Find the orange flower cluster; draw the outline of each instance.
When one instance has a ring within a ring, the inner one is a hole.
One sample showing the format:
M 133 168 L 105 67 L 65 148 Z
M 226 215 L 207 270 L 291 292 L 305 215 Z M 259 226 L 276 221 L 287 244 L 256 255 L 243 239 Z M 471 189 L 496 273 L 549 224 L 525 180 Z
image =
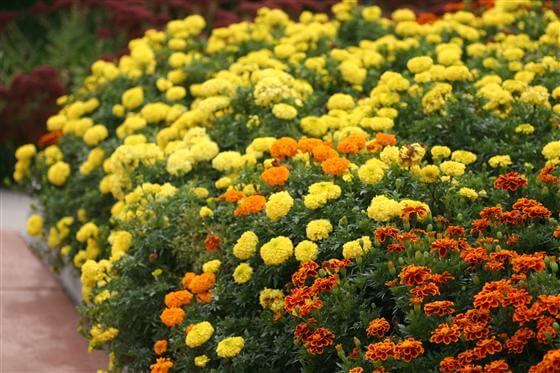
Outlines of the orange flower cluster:
M 266 203 L 266 198 L 261 195 L 254 195 L 243 198 L 237 207 L 234 211 L 234 216 L 242 216 L 250 214 L 254 214 L 262 211 Z
M 409 362 L 424 353 L 424 349 L 421 342 L 412 338 L 408 338 L 396 344 L 389 339 L 385 339 L 384 341 L 368 345 L 365 355 L 367 359 L 374 363 L 381 361 L 386 361 L 389 357 L 406 362 Z
M 176 307 L 180 307 L 184 305 L 190 304 L 193 296 L 189 291 L 185 290 L 181 290 L 172 292 L 166 294 L 164 301 L 165 305 L 170 308 Z
M 499 189 L 506 191 L 514 192 L 520 188 L 520 187 L 527 186 L 528 182 L 526 178 L 521 174 L 517 172 L 510 172 L 510 173 L 499 175 L 497 179 L 494 182 L 494 188 Z
M 365 148 L 366 144 L 366 140 L 364 136 L 360 134 L 354 134 L 349 136 L 344 139 L 338 144 L 337 149 L 339 152 L 352 155 L 356 154 Z
M 154 347 L 154 352 L 156 355 L 160 355 L 164 354 L 167 350 L 168 344 L 167 340 L 159 340 L 155 342 Z
M 204 273 L 197 275 L 191 272 L 185 274 L 182 280 L 183 287 L 189 290 L 194 294 L 196 294 L 196 298 L 197 302 L 203 304 L 208 303 L 212 300 L 212 295 L 211 290 L 216 280 L 216 275 L 213 273 Z
M 172 327 L 179 324 L 183 322 L 185 315 L 185 311 L 181 308 L 175 307 L 171 307 L 173 308 L 168 308 L 164 309 L 160 316 L 161 321 L 168 327 Z
M 244 197 L 244 193 L 240 191 L 236 191 L 235 189 L 230 189 L 218 197 L 219 200 L 221 200 L 232 203 L 234 202 L 238 202 L 240 200 Z
M 270 149 L 270 153 L 273 157 L 277 159 L 282 160 L 289 157 L 293 157 L 297 153 L 298 149 L 298 142 L 293 139 L 289 137 L 283 137 L 276 140 L 272 145 Z
M 212 234 L 208 234 L 206 238 L 205 239 L 204 246 L 206 251 L 210 252 L 214 252 L 218 250 L 220 246 L 220 240 L 219 236 Z

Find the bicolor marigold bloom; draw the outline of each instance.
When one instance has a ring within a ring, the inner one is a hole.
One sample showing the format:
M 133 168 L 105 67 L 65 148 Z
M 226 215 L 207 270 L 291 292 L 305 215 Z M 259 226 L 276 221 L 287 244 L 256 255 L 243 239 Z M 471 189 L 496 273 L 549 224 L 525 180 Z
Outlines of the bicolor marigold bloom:
M 171 308 L 167 308 L 161 313 L 160 318 L 163 323 L 168 327 L 172 327 L 183 322 L 185 315 L 185 313 L 183 309 L 175 307 Z
M 494 337 L 489 339 L 485 339 L 477 341 L 475 351 L 479 358 L 482 359 L 489 355 L 492 355 L 498 352 L 502 351 L 502 344 Z
M 513 192 L 517 190 L 521 187 L 529 185 L 527 179 L 521 174 L 517 172 L 512 172 L 500 175 L 494 182 L 494 187 L 501 190 Z
M 364 136 L 360 134 L 354 134 L 347 137 L 338 144 L 337 150 L 343 153 L 352 155 L 357 153 L 364 149 L 366 144 L 366 140 Z
M 289 169 L 284 166 L 280 166 L 276 167 L 271 167 L 265 170 L 261 175 L 262 180 L 267 184 L 271 186 L 283 186 L 288 179 L 290 174 Z
M 517 354 L 521 354 L 526 346 L 530 339 L 534 338 L 536 336 L 535 332 L 528 328 L 521 328 L 514 333 L 505 343 L 505 345 L 509 353 Z
M 419 266 L 412 264 L 403 268 L 398 276 L 402 284 L 408 286 L 414 286 L 418 284 L 422 284 L 422 283 L 430 278 L 431 273 L 431 269 L 423 266 Z
M 458 327 L 454 325 L 450 326 L 445 323 L 443 323 L 438 325 L 438 326 L 433 332 L 430 338 L 430 342 L 434 343 L 439 344 L 443 343 L 447 345 L 451 343 L 454 343 L 458 341 L 461 333 Z
M 407 362 L 409 362 L 424 353 L 424 349 L 421 342 L 416 340 L 412 338 L 408 338 L 396 344 L 395 351 L 395 357 L 400 360 Z
M 278 139 L 274 142 L 270 148 L 270 154 L 275 158 L 281 160 L 296 155 L 298 148 L 298 142 L 290 137 L 283 137 Z
M 529 373 L 555 373 L 559 371 L 560 363 L 560 349 L 554 349 L 556 350 L 551 350 L 547 352 L 543 358 L 543 360 L 534 366 L 530 368 Z
M 266 203 L 266 197 L 259 195 L 252 195 L 242 199 L 237 207 L 234 211 L 234 216 L 241 216 L 250 214 L 254 214 L 262 211 Z
M 459 367 L 459 363 L 456 358 L 452 357 L 446 357 L 440 362 L 439 367 L 439 371 L 442 373 L 453 373 L 458 371 Z
M 448 301 L 444 300 L 445 301 L 435 301 L 424 305 L 424 310 L 427 316 L 436 315 L 440 317 L 452 313 L 456 310 L 453 308 L 454 303 L 452 301 Z
M 314 355 L 319 355 L 323 353 L 325 348 L 333 344 L 335 336 L 331 331 L 325 328 L 319 327 L 305 338 L 304 343 L 305 347 L 307 348 L 308 352 Z
M 544 258 L 545 254 L 541 252 L 540 253 L 528 254 L 519 255 L 511 259 L 511 263 L 515 272 L 522 272 L 526 273 L 530 270 L 533 270 L 537 272 L 541 272 L 545 267 Z
M 335 157 L 325 160 L 322 164 L 322 169 L 326 174 L 335 175 L 342 175 L 348 168 L 350 164 L 349 160 L 345 158 L 338 158 L 340 157 L 334 158 Z
M 487 373 L 507 373 L 511 372 L 511 370 L 508 364 L 504 360 L 500 359 L 500 360 L 493 361 L 489 363 L 484 366 L 484 372 Z
M 554 184 L 560 182 L 560 179 L 554 175 L 550 173 L 555 170 L 555 166 L 547 166 L 542 169 L 539 174 L 538 179 L 540 181 L 544 183 Z
M 371 336 L 383 337 L 389 330 L 390 326 L 388 322 L 385 318 L 376 318 L 371 321 L 368 326 L 366 330 L 367 334 Z
M 384 341 L 368 345 L 365 353 L 365 357 L 372 362 L 375 363 L 379 361 L 384 361 L 391 357 L 395 357 L 396 352 L 395 350 L 396 346 L 391 340 L 385 339 Z
M 374 233 L 375 237 L 376 238 L 378 242 L 383 243 L 390 237 L 391 238 L 396 239 L 399 232 L 399 230 L 391 226 L 384 226 L 386 227 L 381 227 L 376 229 Z
M 438 252 L 441 257 L 445 257 L 448 252 L 458 252 L 460 251 L 459 246 L 457 241 L 449 238 L 441 238 L 443 239 L 438 239 L 433 242 L 431 246 L 432 251 L 437 252 Z

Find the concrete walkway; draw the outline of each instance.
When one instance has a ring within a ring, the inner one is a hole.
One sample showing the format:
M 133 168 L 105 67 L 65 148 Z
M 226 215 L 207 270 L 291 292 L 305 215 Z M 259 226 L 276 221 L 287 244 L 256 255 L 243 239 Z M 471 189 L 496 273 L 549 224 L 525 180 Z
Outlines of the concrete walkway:
M 75 308 L 59 284 L 39 259 L 30 252 L 20 232 L 24 225 L 29 210 L 26 205 L 28 199 L 12 193 L 6 204 L 6 194 L 2 190 L 0 242 L 0 373 L 82 373 L 95 372 L 99 369 L 107 369 L 107 356 L 99 351 L 87 353 L 88 341 L 76 332 L 79 317 Z

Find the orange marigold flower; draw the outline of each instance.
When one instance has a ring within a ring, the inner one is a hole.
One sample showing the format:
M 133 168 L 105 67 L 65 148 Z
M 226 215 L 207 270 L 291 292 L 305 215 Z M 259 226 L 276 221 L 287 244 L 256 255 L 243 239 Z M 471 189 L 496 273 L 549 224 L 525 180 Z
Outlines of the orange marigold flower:
M 185 315 L 185 313 L 183 309 L 175 307 L 171 308 L 167 308 L 161 313 L 160 318 L 163 323 L 168 327 L 172 327 L 183 322 Z
M 316 262 L 312 261 L 308 261 L 306 262 L 302 262 L 299 267 L 297 271 L 292 274 L 292 283 L 296 286 L 300 287 L 304 285 L 308 277 L 316 277 L 318 273 L 317 270 L 319 266 Z
M 375 237 L 380 243 L 384 243 L 388 237 L 395 239 L 397 238 L 397 234 L 399 233 L 399 230 L 391 226 L 384 226 L 386 227 L 381 227 L 376 229 L 374 233 Z
M 446 236 L 451 237 L 455 236 L 456 237 L 460 237 L 465 236 L 466 232 L 465 233 L 465 228 L 461 226 L 448 226 L 444 234 Z
M 376 133 L 375 140 L 379 145 L 383 146 L 396 145 L 397 139 L 395 135 L 391 134 L 380 133 Z
M 508 364 L 504 360 L 500 359 L 500 360 L 493 361 L 489 363 L 484 366 L 484 373 L 507 373 L 511 372 L 511 370 Z
M 424 349 L 421 342 L 416 340 L 412 338 L 408 338 L 396 344 L 395 351 L 395 357 L 400 360 L 408 362 L 424 353 Z
M 364 149 L 366 144 L 366 140 L 364 136 L 360 134 L 352 134 L 340 142 L 337 147 L 337 150 L 343 153 L 353 155 Z
M 150 365 L 151 373 L 168 373 L 169 369 L 171 369 L 174 365 L 169 358 L 158 358 L 155 364 Z
M 548 312 L 551 316 L 558 317 L 560 309 L 560 295 L 538 295 L 538 301 L 534 303 L 534 307 L 539 314 L 541 314 L 544 312 Z
M 303 152 L 310 153 L 311 153 L 314 148 L 319 145 L 323 145 L 323 141 L 313 138 L 301 137 L 298 143 L 298 149 Z
M 284 166 L 279 166 L 277 167 L 271 167 L 265 170 L 261 175 L 262 180 L 267 184 L 271 186 L 277 185 L 282 187 L 288 179 L 290 174 L 289 169 Z
M 539 253 L 518 255 L 517 257 L 511 259 L 511 263 L 515 272 L 528 272 L 529 270 L 533 270 L 537 272 L 541 272 L 545 268 L 545 264 L 544 259 L 545 254 L 541 252 L 537 252 Z
M 532 219 L 546 219 L 551 218 L 552 214 L 550 210 L 543 206 L 534 206 L 522 210 L 525 218 Z
M 466 4 L 462 2 L 457 2 L 453 3 L 449 2 L 451 3 L 446 3 L 444 7 L 444 11 L 445 13 L 449 13 L 459 11 L 464 9 L 466 5 Z
M 157 341 L 156 341 L 153 348 L 156 355 L 160 355 L 164 354 L 167 350 L 168 343 L 167 340 L 159 340 Z
M 326 174 L 335 175 L 342 175 L 348 168 L 350 164 L 349 160 L 345 158 L 336 158 L 332 157 L 322 162 L 322 169 Z
M 193 296 L 189 291 L 185 290 L 179 290 L 181 291 L 176 291 L 168 293 L 165 297 L 165 305 L 170 308 L 176 307 L 180 307 L 186 304 L 190 304 L 191 300 Z
M 553 236 L 554 238 L 559 239 L 560 237 L 560 226 L 557 226 L 554 232 L 553 231 Z
M 555 323 L 555 318 L 551 317 L 540 317 L 537 322 L 537 338 L 538 342 L 544 345 L 548 344 L 555 339 L 558 334 L 557 330 L 553 326 L 554 321 Z
M 216 278 L 215 273 L 202 273 L 204 274 L 194 276 L 190 282 L 189 286 L 189 290 L 195 294 L 202 294 L 208 292 L 214 285 Z
M 430 338 L 430 342 L 434 343 L 439 344 L 443 343 L 447 345 L 451 343 L 454 343 L 458 341 L 461 333 L 458 327 L 454 325 L 450 326 L 446 323 L 442 323 L 435 329 Z
M 529 373 L 556 373 L 560 371 L 560 349 L 555 349 L 549 351 L 544 355 L 543 360 L 534 366 L 530 367 Z
M 495 354 L 496 353 L 502 351 L 502 344 L 494 337 L 488 339 L 484 339 L 477 341 L 475 349 L 474 349 L 477 354 L 479 359 L 484 359 L 486 356 Z
M 197 275 L 193 272 L 186 272 L 182 279 L 182 284 L 185 289 L 189 288 L 191 280 Z
M 351 368 L 348 372 L 349 373 L 363 373 L 364 371 L 362 367 L 353 367 L 355 368 Z
M 62 130 L 55 130 L 57 131 L 50 132 L 45 134 L 40 137 L 38 142 L 41 147 L 45 147 L 50 145 L 54 145 L 58 143 L 58 141 L 64 134 Z
M 418 284 L 422 284 L 425 281 L 430 278 L 431 273 L 431 269 L 423 266 L 417 266 L 412 264 L 403 268 L 398 276 L 402 284 L 409 286 L 414 286 Z
M 325 144 L 315 146 L 312 150 L 312 153 L 313 157 L 316 162 L 321 163 L 325 161 L 330 158 L 335 158 L 339 157 L 338 153 L 330 146 Z
M 418 14 L 417 18 L 417 22 L 420 24 L 430 24 L 435 22 L 438 18 L 436 14 L 429 12 L 422 12 Z
M 451 301 L 444 300 L 442 301 L 436 301 L 429 303 L 425 304 L 424 310 L 427 316 L 430 316 L 434 314 L 440 317 L 444 316 L 444 315 L 453 313 L 455 310 L 453 307 L 454 303 Z
M 475 340 L 483 338 L 487 336 L 488 336 L 489 332 L 490 332 L 486 324 L 482 323 L 471 323 L 466 325 L 465 325 L 463 331 L 462 329 L 463 335 L 464 335 L 466 340 Z
M 290 137 L 283 137 L 276 140 L 272 145 L 270 149 L 270 154 L 275 158 L 281 160 L 285 159 L 285 158 L 294 156 L 297 152 L 298 148 L 298 142 Z
M 388 332 L 390 328 L 390 324 L 388 322 L 385 318 L 376 318 L 371 321 L 368 326 L 366 331 L 369 336 L 376 336 L 381 338 L 382 337 Z
M 527 186 L 528 182 L 526 178 L 521 174 L 517 172 L 512 172 L 500 175 L 494 182 L 494 187 L 501 190 L 514 192 L 523 186 Z
M 518 354 L 522 353 L 529 340 L 536 336 L 535 332 L 528 328 L 521 328 L 515 332 L 513 336 L 508 339 L 505 343 L 505 345 L 509 353 Z
M 232 202 L 230 203 L 236 202 L 240 200 L 244 197 L 244 193 L 240 191 L 236 191 L 235 189 L 230 189 L 218 197 L 219 200 L 223 200 L 227 202 Z
M 365 357 L 372 362 L 375 363 L 379 361 L 384 361 L 391 357 L 395 357 L 395 350 L 396 346 L 391 340 L 385 339 L 384 341 L 368 345 L 365 353 Z
M 240 216 L 257 213 L 261 211 L 264 207 L 266 203 L 266 197 L 259 195 L 252 195 L 242 199 L 237 207 L 234 212 L 234 216 Z
M 459 368 L 459 363 L 456 358 L 452 357 L 446 357 L 440 362 L 439 367 L 439 371 L 442 373 L 456 373 Z
M 553 184 L 560 182 L 560 179 L 554 175 L 550 173 L 555 170 L 555 166 L 548 166 L 541 169 L 541 170 L 538 177 L 538 180 L 544 183 L 548 183 Z
M 438 252 L 441 257 L 444 257 L 450 251 L 454 252 L 458 252 L 460 251 L 458 243 L 456 240 L 448 238 L 441 238 L 443 239 L 438 239 L 433 242 L 431 246 L 431 251 Z
M 212 234 L 208 234 L 205 240 L 204 245 L 206 251 L 210 252 L 214 252 L 218 250 L 220 246 L 220 240 L 219 236 Z
M 415 287 L 410 290 L 410 293 L 416 297 L 421 298 L 425 298 L 426 296 L 433 295 L 439 295 L 440 293 L 439 287 L 435 284 L 431 282 L 427 283 L 421 284 Z
M 307 348 L 308 352 L 314 355 L 319 355 L 323 353 L 325 348 L 333 344 L 335 336 L 331 331 L 325 328 L 318 328 L 305 338 L 304 343 L 305 347 Z
M 335 275 L 329 275 L 325 277 L 315 279 L 310 289 L 312 295 L 317 295 L 321 293 L 330 291 L 336 287 L 339 283 L 339 279 L 338 275 L 334 274 Z
M 213 297 L 213 293 L 209 291 L 197 295 L 197 302 L 201 304 L 206 304 L 211 303 Z
M 467 263 L 476 264 L 482 263 L 484 261 L 488 260 L 487 252 L 485 248 L 483 247 L 478 247 L 476 248 L 469 248 L 461 252 L 460 255 L 461 259 Z

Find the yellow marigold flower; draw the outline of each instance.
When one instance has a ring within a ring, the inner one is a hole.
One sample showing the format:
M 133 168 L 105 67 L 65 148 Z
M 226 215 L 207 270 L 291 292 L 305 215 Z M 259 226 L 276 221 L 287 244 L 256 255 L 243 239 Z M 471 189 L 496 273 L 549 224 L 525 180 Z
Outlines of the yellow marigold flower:
M 488 161 L 488 164 L 493 168 L 504 167 L 504 168 L 512 164 L 512 163 L 511 159 L 509 155 L 499 155 L 491 157 Z
M 257 245 L 259 241 L 258 237 L 254 232 L 250 231 L 245 231 L 240 237 L 237 241 L 233 248 L 233 252 L 234 256 L 241 260 L 245 260 L 251 257 L 255 253 Z
M 184 87 L 178 86 L 173 86 L 166 91 L 165 96 L 167 100 L 173 101 L 177 101 L 183 99 L 186 95 L 186 90 Z
M 469 165 L 475 162 L 477 158 L 476 154 L 473 153 L 468 151 L 460 150 L 455 150 L 451 155 L 451 159 L 454 161 L 462 163 L 465 165 Z
M 199 198 L 203 199 L 208 197 L 209 193 L 209 192 L 206 188 L 202 187 L 197 187 L 192 190 L 195 195 Z
M 379 156 L 381 161 L 386 164 L 386 165 L 399 163 L 399 159 L 400 151 L 398 147 L 396 146 L 388 145 L 390 146 L 385 146 Z
M 195 324 L 188 333 L 185 339 L 186 345 L 191 348 L 195 348 L 200 346 L 205 343 L 211 338 L 214 333 L 214 328 L 209 322 L 206 321 Z
M 361 86 L 365 79 L 367 74 L 367 70 L 361 67 L 355 62 L 351 60 L 343 61 L 339 66 L 339 70 L 341 73 L 343 80 L 355 86 Z
M 343 245 L 343 257 L 347 259 L 352 259 L 357 258 L 362 256 L 366 253 L 370 251 L 372 244 L 370 239 L 367 235 L 360 238 L 349 242 L 348 242 Z
M 418 176 L 419 177 L 419 181 L 425 183 L 433 183 L 437 182 L 438 178 L 439 178 L 440 172 L 439 168 L 435 165 L 427 165 L 427 166 L 420 168 L 419 167 L 413 170 L 414 174 Z
M 200 208 L 199 212 L 199 216 L 204 219 L 210 217 L 214 215 L 213 210 L 206 206 L 204 206 Z
M 45 147 L 44 153 L 46 160 L 46 164 L 49 166 L 63 159 L 63 154 L 59 147 L 56 145 L 51 145 L 46 148 Z
M 40 236 L 43 232 L 43 228 L 44 222 L 43 217 L 37 214 L 32 214 L 27 221 L 26 229 L 28 234 L 31 236 Z
M 377 6 L 367 6 L 369 7 L 364 7 L 362 10 L 362 17 L 367 21 L 371 22 L 375 21 L 379 19 L 382 13 L 381 8 Z
M 391 17 L 395 22 L 399 22 L 412 21 L 416 20 L 416 16 L 414 12 L 413 11 L 409 9 L 404 8 L 402 9 L 398 9 L 394 11 L 391 15 Z
M 215 273 L 220 269 L 221 265 L 221 261 L 217 259 L 206 262 L 207 263 L 203 264 L 202 269 L 204 273 Z
M 192 162 L 191 164 L 192 157 L 190 149 L 179 149 L 169 156 L 168 161 L 167 159 L 166 169 L 169 174 L 177 176 L 178 175 L 182 175 L 191 171 L 192 169 Z
M 367 210 L 368 216 L 373 219 L 379 222 L 385 222 L 390 220 L 400 215 L 401 211 L 401 206 L 397 201 L 390 199 L 382 195 L 378 195 L 373 198 Z
M 251 278 L 253 274 L 253 268 L 247 263 L 240 263 L 235 269 L 233 275 L 234 281 L 238 284 L 243 284 L 249 281 Z
M 388 131 L 392 129 L 394 125 L 393 119 L 387 117 L 375 116 L 377 117 L 363 118 L 360 122 L 360 126 L 370 129 L 376 132 L 383 132 Z
M 288 237 L 279 236 L 274 238 L 273 238 L 261 247 L 260 252 L 261 257 L 266 265 L 278 265 L 283 263 L 290 258 L 293 254 L 293 245 L 291 241 Z
M 234 164 L 238 162 L 242 156 L 239 152 L 231 151 L 225 151 L 227 152 L 222 152 L 217 155 L 212 161 L 212 165 L 216 170 L 224 172 L 232 169 Z
M 278 312 L 284 309 L 284 295 L 282 290 L 265 288 L 260 292 L 259 297 L 259 302 L 261 306 L 265 309 L 269 309 L 274 312 Z
M 83 138 L 85 143 L 90 146 L 95 146 L 105 139 L 108 135 L 108 129 L 103 125 L 98 124 L 85 131 Z
M 244 339 L 241 337 L 229 337 L 225 338 L 219 342 L 216 348 L 216 352 L 218 357 L 225 358 L 231 358 L 239 354 L 243 348 L 245 343 Z
M 460 188 L 458 193 L 459 195 L 467 198 L 474 201 L 475 200 L 478 198 L 478 193 L 473 189 L 465 187 L 461 187 L 463 188 Z
M 433 60 L 429 57 L 425 56 L 421 56 L 419 57 L 415 57 L 411 59 L 407 62 L 407 67 L 409 71 L 415 74 L 421 73 L 428 70 L 432 67 L 433 63 Z
M 531 124 L 525 123 L 526 124 L 521 124 L 516 127 L 515 129 L 515 133 L 521 133 L 519 134 L 529 135 L 533 133 L 534 133 L 535 129 Z
M 271 195 L 265 205 L 265 210 L 267 215 L 271 220 L 275 221 L 280 219 L 288 214 L 294 203 L 293 199 L 287 191 L 278 192 Z
M 232 182 L 232 179 L 229 177 L 220 177 L 215 183 L 215 187 L 218 189 L 225 189 L 231 186 Z
M 122 96 L 122 104 L 126 109 L 131 110 L 135 109 L 143 103 L 144 99 L 144 92 L 142 87 L 135 87 L 125 91 Z
M 307 238 L 313 241 L 317 241 L 325 239 L 329 236 L 333 229 L 333 227 L 329 220 L 325 219 L 316 219 L 308 223 L 306 227 L 306 232 Z
M 445 175 L 453 177 L 459 176 L 464 174 L 466 165 L 463 163 L 458 162 L 454 161 L 446 161 L 440 164 L 440 169 Z
M 560 158 L 560 141 L 553 141 L 544 146 L 542 150 L 542 155 L 548 160 L 550 160 Z
M 210 361 L 210 360 L 207 355 L 201 355 L 194 358 L 194 362 L 195 366 L 204 368 Z
M 375 184 L 382 180 L 385 174 L 384 170 L 387 168 L 386 164 L 378 159 L 372 158 L 363 165 L 358 169 L 358 176 L 363 183 L 368 184 Z
M 318 253 L 318 245 L 312 241 L 304 240 L 298 244 L 295 248 L 295 258 L 301 262 L 305 262 L 317 259 Z
M 111 245 L 111 254 L 110 261 L 116 261 L 126 254 L 132 245 L 132 234 L 126 231 L 114 231 L 108 236 L 108 241 Z
M 68 178 L 70 174 L 70 164 L 60 161 L 58 161 L 48 169 L 47 175 L 48 181 L 52 184 L 56 186 L 60 186 L 64 185 Z
M 297 115 L 298 114 L 297 109 L 292 106 L 287 104 L 279 103 L 280 104 L 275 104 L 272 109 L 272 112 L 275 117 L 284 120 L 290 120 L 294 119 Z
M 440 146 L 436 145 L 431 148 L 431 154 L 434 159 L 446 158 L 450 156 L 451 154 L 451 150 L 446 146 Z
M 355 103 L 353 97 L 347 94 L 337 93 L 332 95 L 327 102 L 327 108 L 330 110 L 339 110 L 348 111 L 354 109 Z
M 309 194 L 304 197 L 304 205 L 306 208 L 314 210 L 323 207 L 327 203 L 328 199 L 326 194 Z
M 36 149 L 35 145 L 31 144 L 27 144 L 25 145 L 21 146 L 16 150 L 15 155 L 15 156 L 18 161 L 25 160 L 32 158 L 36 153 Z

